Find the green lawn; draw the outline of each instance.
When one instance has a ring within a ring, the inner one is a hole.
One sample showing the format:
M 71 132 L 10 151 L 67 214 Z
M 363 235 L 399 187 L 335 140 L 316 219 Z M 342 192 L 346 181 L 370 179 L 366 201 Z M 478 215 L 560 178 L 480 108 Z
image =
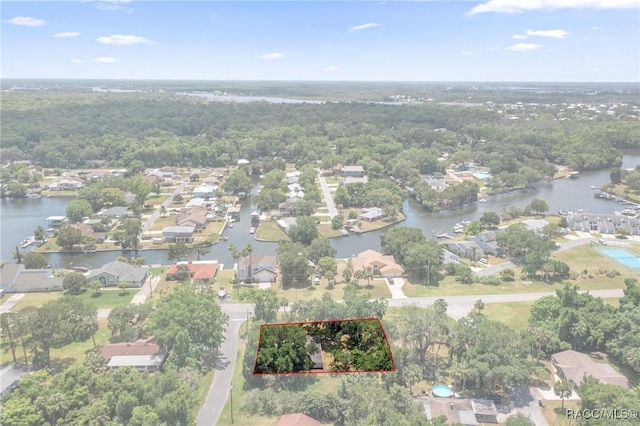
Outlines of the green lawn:
M 102 289 L 98 294 L 92 289 L 87 289 L 81 294 L 74 297 L 80 298 L 84 302 L 99 309 L 103 309 L 112 308 L 116 306 L 129 304 L 133 298 L 141 289 L 135 288 L 127 288 L 124 293 L 121 289 L 117 288 L 118 289 Z
M 288 235 L 279 227 L 275 221 L 266 221 L 261 223 L 257 231 L 256 235 L 256 239 L 263 241 L 272 241 L 289 240 Z
M 482 314 L 491 320 L 500 322 L 517 331 L 525 330 L 528 325 L 528 321 L 530 314 L 531 307 L 534 302 L 530 301 L 528 302 L 514 302 L 508 303 L 486 304 Z
M 328 238 L 338 237 L 342 236 L 342 234 L 340 230 L 336 230 L 332 228 L 331 224 L 319 224 L 318 227 L 318 232 L 321 237 Z
M 327 292 L 331 294 L 332 299 L 341 301 L 344 297 L 344 289 L 346 284 L 340 282 L 331 289 L 327 287 L 328 282 L 323 278 L 320 285 L 309 285 L 299 288 L 288 288 L 283 291 L 278 283 L 271 287 L 278 293 L 280 297 L 286 297 L 290 303 L 298 301 L 304 302 L 313 299 L 319 299 Z M 360 280 L 361 294 L 369 294 L 369 297 L 374 299 L 383 298 L 390 298 L 391 294 L 384 280 L 380 279 L 373 279 L 370 285 L 367 285 L 366 280 Z M 242 303 L 237 296 L 234 301 Z
M 63 296 L 63 292 L 39 292 L 37 293 L 27 293 L 11 310 L 12 312 L 16 312 L 28 306 L 39 307 L 50 301 L 55 300 Z

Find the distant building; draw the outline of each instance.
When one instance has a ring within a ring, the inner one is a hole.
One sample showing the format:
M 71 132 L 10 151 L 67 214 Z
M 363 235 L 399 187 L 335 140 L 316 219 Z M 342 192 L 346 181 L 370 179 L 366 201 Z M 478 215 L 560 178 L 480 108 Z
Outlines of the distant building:
M 66 222 L 67 221 L 66 216 L 51 216 L 46 218 L 48 227 L 51 228 L 56 228 L 62 225 L 62 223 Z
M 426 183 L 430 188 L 438 192 L 442 192 L 447 186 L 447 182 L 445 178 L 444 177 L 440 178 L 436 178 L 431 176 L 421 176 L 421 178 L 422 182 Z
M 75 228 L 81 232 L 83 236 L 91 237 L 95 239 L 97 243 L 102 243 L 105 241 L 107 234 L 104 232 L 95 232 L 92 226 L 86 223 L 78 224 Z
M 282 415 L 279 420 L 276 426 L 320 426 L 321 424 L 320 422 L 302 413 L 296 413 L 290 414 Z
M 75 191 L 80 189 L 85 186 L 81 181 L 73 180 L 68 180 L 60 180 L 49 184 L 47 188 L 52 191 L 64 191 L 62 190 L 71 191 Z
M 194 227 L 196 232 L 202 231 L 205 227 L 208 221 L 208 216 L 209 212 L 206 208 L 202 207 L 193 207 L 189 208 L 182 208 L 178 214 L 176 223 L 180 227 Z
M 361 214 L 359 215 L 359 219 L 371 222 L 378 220 L 383 219 L 386 215 L 382 209 L 378 207 L 367 208 L 361 209 Z
M 148 267 L 135 267 L 127 263 L 118 261 L 114 261 L 108 263 L 97 269 L 93 270 L 88 274 L 87 278 L 89 282 L 96 280 L 104 287 L 107 286 L 116 286 L 121 282 L 126 283 L 128 287 L 142 287 L 149 277 L 150 272 Z
M 465 240 L 476 243 L 475 244 L 481 249 L 483 256 L 485 252 L 492 255 L 500 257 L 504 256 L 504 252 L 503 248 L 499 247 L 497 240 L 497 236 L 499 231 L 485 231 L 481 233 L 474 236 L 469 237 Z
M 118 219 L 123 218 L 134 217 L 135 213 L 125 206 L 115 206 L 111 207 L 106 207 L 100 210 L 96 215 L 103 218 Z
M 217 261 L 195 261 L 189 260 L 185 262 L 178 262 L 175 264 L 170 266 L 165 276 L 175 275 L 180 265 L 184 265 L 188 268 L 191 278 L 204 281 L 209 281 L 214 279 L 217 271 Z
M 283 218 L 278 220 L 277 223 L 280 228 L 287 234 L 288 234 L 292 226 L 294 226 L 297 222 L 295 217 L 285 217 Z

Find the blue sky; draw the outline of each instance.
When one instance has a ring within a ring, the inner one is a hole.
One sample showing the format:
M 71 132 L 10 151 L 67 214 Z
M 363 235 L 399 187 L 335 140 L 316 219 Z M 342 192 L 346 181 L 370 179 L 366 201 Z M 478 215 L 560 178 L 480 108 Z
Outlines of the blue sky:
M 418 81 L 640 81 L 640 2 L 636 0 L 527 0 L 443 1 L 353 1 L 224 2 L 208 1 L 187 2 L 169 1 L 160 2 L 115 0 L 95 1 L 82 0 L 73 2 L 35 1 L 4 1 L 0 3 L 2 78 L 74 78 L 129 79 Z

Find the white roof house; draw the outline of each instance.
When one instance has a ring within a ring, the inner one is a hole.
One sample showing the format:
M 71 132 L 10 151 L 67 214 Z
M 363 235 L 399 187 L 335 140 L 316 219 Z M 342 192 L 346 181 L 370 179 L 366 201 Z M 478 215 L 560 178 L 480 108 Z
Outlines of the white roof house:
M 133 367 L 140 371 L 155 371 L 161 368 L 166 358 L 166 354 L 162 353 L 161 354 L 147 355 L 131 355 L 113 356 L 108 363 L 108 368 L 112 369 L 120 367 Z

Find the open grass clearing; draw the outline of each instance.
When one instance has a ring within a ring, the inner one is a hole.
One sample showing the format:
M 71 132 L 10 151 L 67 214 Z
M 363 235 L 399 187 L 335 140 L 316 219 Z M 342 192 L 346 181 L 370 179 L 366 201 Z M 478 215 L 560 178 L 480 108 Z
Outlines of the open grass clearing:
M 314 299 L 318 299 L 322 298 L 323 294 L 328 292 L 334 300 L 344 300 L 344 289 L 347 285 L 339 281 L 332 289 L 328 289 L 328 282 L 323 278 L 320 285 L 309 285 L 299 288 L 289 288 L 282 290 L 278 284 L 271 287 L 276 290 L 280 297 L 284 297 L 288 299 L 290 303 L 298 301 L 302 302 Z M 370 298 L 376 299 L 381 298 L 390 298 L 391 294 L 384 280 L 380 279 L 373 279 L 370 285 L 367 285 L 365 280 L 361 280 L 360 290 L 362 294 L 368 294 Z
M 559 400 L 545 400 L 542 408 L 541 409 L 542 413 L 549 424 L 555 426 L 568 426 L 572 424 L 577 424 L 565 414 L 567 409 L 573 409 L 575 411 L 579 409 L 579 401 L 575 400 L 564 400 L 564 411 L 561 407 L 563 402 Z
M 128 288 L 123 292 L 120 288 L 114 287 L 116 288 L 103 288 L 97 293 L 92 289 L 82 289 L 84 290 L 81 294 L 74 296 L 80 298 L 85 303 L 89 305 L 94 306 L 99 309 L 103 309 L 112 308 L 116 306 L 129 304 L 133 298 L 140 290 L 139 288 Z
M 176 216 L 174 215 L 165 215 L 167 216 L 162 216 L 157 218 L 156 220 L 151 226 L 150 230 L 153 231 L 160 231 L 166 227 L 172 226 L 176 226 Z
M 278 226 L 277 222 L 273 221 L 265 221 L 260 224 L 256 234 L 256 239 L 263 241 L 271 241 L 290 240 L 289 236 Z
M 340 237 L 343 234 L 338 230 L 333 230 L 331 224 L 326 224 L 322 223 L 318 225 L 318 232 L 321 237 L 328 238 Z
M 482 314 L 490 320 L 500 322 L 517 331 L 525 330 L 528 326 L 528 321 L 533 301 L 527 302 L 514 302 L 508 303 L 486 304 Z

